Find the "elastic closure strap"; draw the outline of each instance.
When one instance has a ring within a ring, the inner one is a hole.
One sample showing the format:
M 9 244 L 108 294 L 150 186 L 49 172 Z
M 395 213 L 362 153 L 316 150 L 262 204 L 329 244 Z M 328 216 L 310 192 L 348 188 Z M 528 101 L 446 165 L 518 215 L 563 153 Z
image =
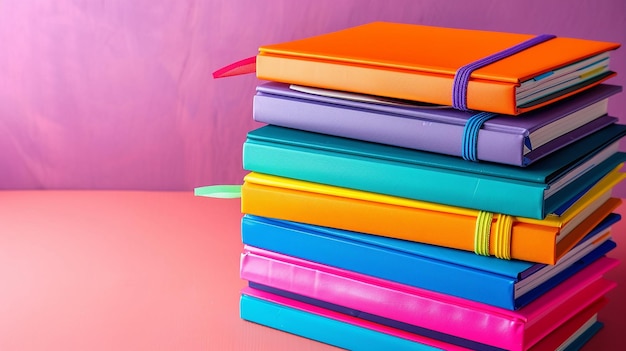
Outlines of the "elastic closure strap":
M 493 213 L 485 211 L 479 211 L 477 218 L 475 227 L 474 244 L 474 252 L 479 255 L 488 256 L 490 255 L 489 245 L 490 237 L 491 226 L 493 217 Z
M 478 161 L 477 152 L 477 148 L 478 136 L 480 129 L 485 122 L 490 119 L 497 116 L 497 114 L 488 112 L 480 112 L 470 117 L 467 121 L 465 125 L 462 140 L 462 146 L 461 155 L 463 159 L 471 161 Z
M 511 259 L 511 241 L 513 220 L 512 216 L 500 214 L 497 220 L 496 226 L 495 241 L 494 253 L 497 258 L 509 260 Z
M 511 260 L 511 239 L 512 233 L 513 217 L 508 215 L 499 214 L 496 223 L 494 243 L 495 241 L 494 253 L 497 258 Z M 479 255 L 488 256 L 490 255 L 490 245 L 491 227 L 494 215 L 492 212 L 484 211 L 479 211 L 476 220 L 474 238 L 474 252 Z
M 467 90 L 470 76 L 474 70 L 475 70 L 493 63 L 531 47 L 556 37 L 553 35 L 543 34 L 501 51 L 473 62 L 459 68 L 455 74 L 453 82 L 452 97 L 452 106 L 457 109 L 467 111 Z

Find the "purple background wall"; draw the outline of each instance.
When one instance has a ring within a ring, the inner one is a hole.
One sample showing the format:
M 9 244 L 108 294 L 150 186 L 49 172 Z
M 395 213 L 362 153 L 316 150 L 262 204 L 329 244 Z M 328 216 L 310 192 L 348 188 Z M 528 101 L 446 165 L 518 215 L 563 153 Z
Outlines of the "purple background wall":
M 261 125 L 251 120 L 251 99 L 258 81 L 252 75 L 212 80 L 212 71 L 231 62 L 254 55 L 260 45 L 308 36 L 377 20 L 536 34 L 544 33 L 626 43 L 626 0 L 528 0 L 522 1 L 474 0 L 318 0 L 304 1 L 282 0 L 267 1 L 243 0 L 114 0 L 104 1 L 54 0 L 44 1 L 0 0 L 0 188 L 37 188 L 157 189 L 188 190 L 201 185 L 241 182 L 244 172 L 241 168 L 241 148 L 246 132 Z M 626 47 L 614 53 L 612 68 L 621 74 L 610 83 L 626 86 Z M 610 112 L 626 123 L 626 99 L 623 93 L 611 100 Z M 626 195 L 625 186 L 618 193 Z

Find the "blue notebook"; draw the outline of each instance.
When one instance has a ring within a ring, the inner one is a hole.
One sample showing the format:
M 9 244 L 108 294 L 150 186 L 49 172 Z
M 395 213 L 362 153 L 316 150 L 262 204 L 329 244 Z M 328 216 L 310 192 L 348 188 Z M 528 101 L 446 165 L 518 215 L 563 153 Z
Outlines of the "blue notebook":
M 244 244 L 327 265 L 400 283 L 513 310 L 524 306 L 614 248 L 616 244 L 611 240 L 594 240 L 605 236 L 612 225 L 622 218 L 617 214 L 611 214 L 554 266 L 515 260 L 503 260 L 493 257 L 480 256 L 470 252 L 396 239 L 250 215 L 242 217 L 242 240 Z M 398 269 L 398 267 L 410 267 L 410 269 Z M 455 277 L 450 280 L 443 277 Z

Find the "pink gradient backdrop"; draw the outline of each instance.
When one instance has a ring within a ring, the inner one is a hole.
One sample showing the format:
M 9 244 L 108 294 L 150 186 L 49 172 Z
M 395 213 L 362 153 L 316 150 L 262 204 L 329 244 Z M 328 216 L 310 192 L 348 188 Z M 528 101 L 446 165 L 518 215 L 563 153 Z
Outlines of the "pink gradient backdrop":
M 0 188 L 41 189 L 148 189 L 187 190 L 202 185 L 241 182 L 244 172 L 241 168 L 241 148 L 246 132 L 261 125 L 251 120 L 251 99 L 258 81 L 253 75 L 212 80 L 212 71 L 233 61 L 254 55 L 259 45 L 308 36 L 377 20 L 537 34 L 544 33 L 626 43 L 626 0 L 537 0 L 515 1 L 481 0 L 314 0 L 309 1 L 277 0 L 272 1 L 236 0 L 114 0 L 104 1 L 54 0 L 44 1 L 0 0 L 0 174 Z M 626 47 L 615 52 L 612 68 L 621 74 L 610 83 L 622 85 L 626 82 Z M 610 113 L 626 121 L 626 100 L 623 94 L 611 100 Z M 618 192 L 626 196 L 626 186 Z

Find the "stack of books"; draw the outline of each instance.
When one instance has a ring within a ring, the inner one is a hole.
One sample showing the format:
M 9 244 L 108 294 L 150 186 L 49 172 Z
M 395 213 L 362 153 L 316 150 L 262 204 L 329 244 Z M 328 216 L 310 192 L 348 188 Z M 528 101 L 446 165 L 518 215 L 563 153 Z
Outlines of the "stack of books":
M 616 285 L 603 276 L 619 262 L 605 255 L 616 246 L 609 230 L 621 217 L 613 212 L 622 202 L 611 195 L 612 188 L 625 177 L 620 171 L 626 155 L 618 150 L 618 143 L 626 133 L 626 127 L 607 114 L 608 99 L 622 90 L 604 82 L 615 74 L 609 68 L 610 53 L 618 44 L 578 39 L 376 22 L 300 40 L 261 47 L 254 63 L 258 77 L 269 82 L 260 85 L 254 98 L 254 119 L 268 124 L 249 133 L 243 149 L 243 167 L 249 172 L 241 189 L 243 253 L 241 259 L 241 277 L 250 283 L 241 293 L 240 313 L 243 319 L 347 349 L 432 350 L 578 350 L 602 325 L 596 316 L 606 302 L 605 294 Z

